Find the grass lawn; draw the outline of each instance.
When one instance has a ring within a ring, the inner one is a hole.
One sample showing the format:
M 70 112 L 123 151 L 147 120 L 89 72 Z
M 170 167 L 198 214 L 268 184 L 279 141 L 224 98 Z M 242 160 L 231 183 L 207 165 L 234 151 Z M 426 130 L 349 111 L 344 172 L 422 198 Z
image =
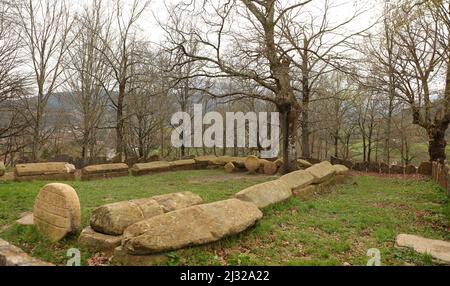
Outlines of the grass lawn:
M 418 166 L 423 162 L 429 161 L 428 148 L 428 143 L 413 143 L 410 147 L 410 156 L 412 156 L 412 164 Z M 351 161 L 363 161 L 363 142 L 359 142 L 350 145 L 351 155 Z M 391 158 L 392 162 L 397 161 L 395 162 L 401 163 L 401 155 L 400 150 L 396 149 L 397 148 L 392 148 L 391 153 Z M 382 161 L 384 158 L 384 149 L 381 143 L 378 149 L 379 161 Z M 376 152 L 375 146 L 372 146 L 372 160 L 375 160 Z M 450 154 L 450 144 L 446 148 L 446 154 Z
M 416 234 L 431 238 L 450 240 L 449 230 L 450 224 L 450 205 L 446 194 L 432 182 L 403 181 L 364 176 L 355 178 L 355 184 L 340 186 L 332 192 L 318 196 L 307 202 L 302 202 L 295 198 L 283 203 L 264 210 L 264 218 L 252 228 L 238 236 L 228 238 L 212 244 L 181 250 L 169 254 L 169 265 L 341 265 L 346 262 L 355 265 L 366 265 L 368 258 L 366 254 L 369 248 L 378 248 L 381 252 L 382 265 L 402 265 L 406 264 L 431 265 L 435 262 L 427 255 L 419 255 L 410 250 L 401 250 L 394 247 L 394 241 L 397 234 L 402 233 Z M 191 191 L 200 195 L 207 203 L 228 198 L 244 188 L 272 178 L 240 175 L 234 178 L 224 174 L 221 170 L 198 170 L 162 174 L 157 176 L 120 178 L 110 180 L 87 182 L 69 182 L 79 193 L 82 209 L 82 224 L 87 227 L 92 209 L 100 205 L 124 200 L 148 197 L 160 194 L 183 191 Z M 0 182 L 0 237 L 9 241 L 36 257 L 58 264 L 65 264 L 67 249 L 77 247 L 77 235 L 55 244 L 45 241 L 37 232 L 34 227 L 19 226 L 13 223 L 23 212 L 32 210 L 34 200 L 40 188 L 49 182 L 16 183 L 12 182 L 4 183 Z M 82 263 L 93 254 L 82 248 Z

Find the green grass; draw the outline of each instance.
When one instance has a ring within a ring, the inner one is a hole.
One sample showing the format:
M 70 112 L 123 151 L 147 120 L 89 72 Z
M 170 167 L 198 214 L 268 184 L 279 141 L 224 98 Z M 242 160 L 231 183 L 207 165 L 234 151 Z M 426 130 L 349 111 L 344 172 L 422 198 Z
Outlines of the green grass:
M 448 231 L 450 218 L 450 209 L 447 194 L 431 182 L 403 181 L 370 177 L 357 177 L 354 184 L 339 186 L 335 191 L 315 197 L 307 202 L 302 202 L 295 198 L 264 210 L 264 218 L 253 227 L 238 236 L 227 238 L 215 243 L 191 248 L 170 253 L 168 265 L 341 265 L 346 262 L 356 265 L 365 265 L 369 259 L 366 255 L 368 249 L 377 248 L 381 251 L 382 265 L 402 265 L 406 264 L 431 265 L 435 263 L 429 256 L 419 255 L 410 250 L 397 249 L 393 246 L 396 234 L 405 233 L 421 235 L 430 238 L 450 240 Z M 207 203 L 228 198 L 244 188 L 269 179 L 258 177 L 249 177 L 225 181 L 220 180 L 224 175 L 220 169 L 206 171 L 190 171 L 162 174 L 157 176 L 120 178 L 111 180 L 88 182 L 74 182 L 70 183 L 78 192 L 82 207 L 82 225 L 87 226 L 92 209 L 100 205 L 124 200 L 148 197 L 159 194 L 183 191 L 191 191 L 200 195 Z M 69 248 L 77 247 L 77 235 L 55 244 L 47 242 L 39 235 L 34 227 L 19 226 L 13 223 L 23 211 L 31 211 L 38 190 L 48 182 L 12 183 L 0 183 L 0 237 L 22 248 L 34 256 L 58 264 L 64 264 L 67 259 L 66 252 Z M 82 263 L 93 254 L 82 248 Z
M 412 156 L 412 161 L 411 163 L 417 166 L 424 162 L 429 161 L 428 148 L 428 143 L 413 143 L 410 148 L 410 156 Z M 363 142 L 358 142 L 350 145 L 351 160 L 355 161 L 363 161 Z M 394 161 L 401 162 L 401 155 L 400 150 L 396 148 L 391 148 L 391 160 Z M 384 149 L 381 143 L 378 147 L 378 151 L 379 161 L 382 161 L 384 158 Z M 372 160 L 375 160 L 376 152 L 376 146 L 372 146 Z M 450 154 L 450 144 L 446 148 L 446 154 Z
M 435 264 L 429 256 L 417 254 L 410 250 L 398 249 L 394 246 L 396 236 L 401 233 L 417 234 L 430 238 L 450 240 L 448 231 L 450 216 L 448 211 L 449 203 L 446 194 L 431 182 L 401 181 L 368 177 L 358 177 L 353 185 L 341 186 L 334 192 L 316 197 L 309 202 L 301 202 L 294 198 L 287 202 L 264 210 L 264 218 L 252 229 L 236 237 L 228 238 L 213 244 L 179 251 L 172 254 L 172 263 L 179 265 L 341 265 L 346 262 L 355 265 L 366 265 L 368 260 L 367 251 L 372 248 L 377 248 L 381 251 L 382 265 L 403 265 L 407 264 L 430 265 Z
M 213 170 L 203 170 L 199 171 L 187 171 L 167 173 L 153 176 L 137 177 L 128 177 L 87 182 L 66 182 L 77 190 L 81 206 L 81 218 L 83 227 L 88 226 L 91 212 L 94 208 L 104 204 L 133 199 L 146 198 L 157 195 L 186 191 L 190 191 L 201 196 L 205 202 L 212 202 L 228 198 L 242 189 L 270 179 L 266 177 L 250 177 L 232 182 L 221 180 L 217 180 L 217 176 L 224 176 L 223 171 Z M 26 182 L 22 183 L 10 182 L 0 182 L 0 237 L 20 247 L 34 256 L 58 264 L 63 264 L 67 260 L 66 255 L 67 250 L 72 247 L 77 247 L 77 240 L 78 234 L 68 238 L 61 242 L 54 244 L 41 237 L 34 227 L 20 226 L 14 223 L 19 218 L 21 213 L 32 211 L 35 199 L 40 189 L 50 182 Z M 90 256 L 89 251 L 83 250 L 83 261 Z

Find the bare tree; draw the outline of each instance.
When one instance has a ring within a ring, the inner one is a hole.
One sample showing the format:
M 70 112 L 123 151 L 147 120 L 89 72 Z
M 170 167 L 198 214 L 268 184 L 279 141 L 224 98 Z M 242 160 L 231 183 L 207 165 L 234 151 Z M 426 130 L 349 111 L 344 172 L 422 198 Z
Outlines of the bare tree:
M 123 161 L 124 149 L 124 135 L 126 98 L 129 91 L 129 83 L 133 75 L 130 71 L 132 66 L 136 64 L 134 60 L 133 53 L 135 53 L 136 37 L 136 23 L 151 2 L 147 1 L 133 0 L 131 6 L 124 4 L 122 0 L 116 0 L 114 8 L 117 32 L 114 38 L 109 38 L 110 34 L 105 34 L 109 36 L 103 39 L 104 44 L 108 49 L 99 49 L 103 54 L 104 59 L 112 70 L 113 82 L 104 82 L 104 88 L 107 93 L 116 112 L 116 122 L 115 126 L 116 134 L 116 161 Z
M 85 7 L 84 11 L 78 18 L 75 24 L 72 35 L 73 43 L 71 49 L 67 51 L 64 57 L 64 72 L 70 96 L 67 97 L 68 105 L 76 109 L 69 112 L 72 116 L 68 117 L 76 139 L 81 147 L 81 155 L 83 164 L 87 164 L 89 156 L 93 155 L 98 137 L 99 129 L 101 128 L 108 99 L 104 90 L 102 84 L 107 81 L 110 75 L 110 69 L 106 62 L 102 56 L 107 47 L 104 40 L 107 36 L 104 27 L 108 25 L 108 20 L 104 16 L 105 11 L 104 1 L 100 0 L 95 0 L 91 6 Z
M 399 59 L 401 55 L 401 51 L 394 41 L 393 13 L 395 5 L 389 1 L 385 1 L 382 18 L 380 20 L 380 27 L 368 36 L 366 41 L 359 43 L 358 48 L 365 57 L 364 61 L 357 63 L 360 65 L 367 63 L 366 68 L 362 68 L 363 71 L 358 74 L 361 84 L 373 91 L 377 92 L 383 106 L 379 111 L 385 116 L 384 141 L 384 159 L 386 163 L 390 164 L 391 160 L 392 130 L 392 124 L 396 107 L 399 105 L 397 84 L 398 86 L 398 79 L 395 73 L 396 63 Z
M 20 30 L 18 29 L 12 1 L 1 0 L 0 3 L 0 160 L 12 165 L 14 162 L 14 154 L 25 148 L 25 144 L 21 137 L 28 125 L 27 118 L 27 114 L 22 111 L 19 99 L 26 94 L 26 88 L 27 82 L 26 75 L 18 68 L 23 64 L 23 60 L 19 53 L 22 46 L 20 35 Z
M 351 80 L 351 78 L 346 76 L 344 73 L 336 71 L 328 75 L 323 75 L 321 78 L 321 83 L 318 87 L 316 100 L 311 101 L 312 104 L 320 105 L 323 119 L 321 125 L 325 127 L 333 140 L 334 152 L 334 157 L 339 158 L 342 153 L 344 158 L 349 155 L 346 152 L 348 137 L 348 130 L 346 124 L 349 124 L 348 119 L 349 114 L 354 107 L 354 84 Z M 343 152 L 340 152 L 340 146 L 341 142 L 345 147 Z M 327 98 L 327 100 L 321 100 L 321 96 Z
M 291 53 L 294 67 L 299 71 L 298 85 L 295 85 L 295 89 L 301 94 L 302 110 L 301 118 L 302 140 L 302 157 L 309 158 L 311 155 L 309 147 L 310 142 L 310 104 L 314 96 L 317 92 L 317 87 L 322 76 L 337 70 L 344 71 L 345 63 L 349 61 L 350 57 L 346 52 L 349 50 L 348 43 L 351 39 L 362 34 L 371 28 L 371 26 L 361 28 L 354 32 L 348 31 L 349 25 L 366 13 L 366 8 L 360 8 L 348 17 L 339 21 L 332 21 L 331 16 L 335 8 L 339 8 L 342 4 L 333 3 L 333 1 L 325 0 L 321 9 L 313 9 L 311 8 L 306 11 L 301 11 L 294 14 L 297 11 L 289 11 L 290 17 L 283 17 L 283 24 L 282 31 L 284 36 L 292 47 Z M 325 96 L 323 100 L 327 100 L 330 98 Z
M 180 62 L 179 65 L 185 65 L 193 61 L 200 61 L 205 63 L 206 67 L 194 75 L 210 78 L 237 78 L 254 82 L 264 88 L 268 92 L 260 93 L 254 93 L 238 91 L 219 94 L 211 89 L 203 91 L 218 98 L 238 96 L 242 96 L 269 101 L 275 104 L 280 114 L 283 137 L 283 154 L 284 162 L 283 171 L 287 172 L 297 169 L 297 145 L 298 121 L 301 111 L 301 106 L 295 97 L 292 76 L 292 59 L 281 44 L 283 40 L 282 31 L 282 20 L 292 11 L 299 9 L 310 1 L 302 1 L 287 5 L 275 0 L 241 0 L 239 1 L 217 1 L 213 3 L 206 1 L 195 1 L 191 5 L 196 7 L 200 6 L 202 10 L 189 13 L 189 8 L 182 4 L 171 10 L 171 22 L 167 30 L 169 35 L 178 35 L 171 38 L 174 48 L 182 51 L 188 60 Z M 198 16 L 198 25 L 188 30 L 184 29 L 185 25 L 181 19 Z M 195 41 L 197 45 L 197 52 L 189 51 L 187 47 L 190 41 Z M 234 21 L 235 17 L 240 19 L 238 27 Z
M 450 3 L 445 4 L 444 1 L 426 1 L 418 3 L 414 1 L 403 0 L 396 10 L 393 25 L 395 29 L 394 42 L 400 49 L 402 56 L 397 60 L 394 71 L 398 81 L 397 86 L 400 98 L 409 105 L 412 111 L 414 124 L 419 125 L 427 131 L 429 139 L 429 155 L 431 161 L 442 161 L 446 159 L 445 149 L 446 145 L 445 134 L 450 122 L 450 81 L 449 60 L 450 56 L 449 27 L 449 21 Z M 442 94 L 438 89 L 431 88 L 438 85 L 439 78 L 446 78 Z
M 377 124 L 379 120 L 379 110 L 380 103 L 379 99 L 374 92 L 368 91 L 363 88 L 358 91 L 357 97 L 358 115 L 357 121 L 360 133 L 362 139 L 363 147 L 363 160 L 367 162 L 372 162 L 372 152 L 374 145 L 376 142 L 375 138 L 375 133 L 377 129 Z
M 176 62 L 170 66 L 174 67 L 168 71 L 172 74 L 173 86 L 171 89 L 171 94 L 175 96 L 181 112 L 189 112 L 191 104 L 195 103 L 193 97 L 197 94 L 195 89 L 202 85 L 201 79 L 197 78 L 194 76 L 202 67 L 200 62 L 191 61 L 187 58 L 182 50 L 179 49 L 172 60 Z M 197 49 L 198 43 L 191 38 L 187 42 L 185 49 L 191 54 L 196 54 L 198 53 Z M 180 149 L 182 158 L 186 156 L 186 146 L 183 144 Z M 180 62 L 184 62 L 187 64 L 181 65 L 175 65 Z M 183 132 L 181 132 L 180 137 L 184 136 Z M 176 35 L 171 36 L 176 38 Z
M 31 65 L 34 80 L 34 84 L 37 89 L 37 93 L 36 97 L 26 97 L 27 108 L 32 118 L 32 160 L 35 161 L 39 160 L 41 146 L 50 133 L 44 130 L 45 118 L 45 111 L 49 100 L 60 84 L 59 80 L 62 73 L 61 64 L 63 56 L 69 48 L 70 44 L 68 37 L 69 32 L 72 26 L 73 20 L 70 16 L 68 3 L 64 0 L 20 0 L 15 3 L 19 23 L 21 27 L 23 40 L 26 46 L 26 55 Z
M 22 60 L 19 55 L 20 47 L 21 49 L 20 35 L 13 17 L 13 9 L 10 2 L 2 0 L 0 3 L 0 104 L 3 102 L 12 98 L 19 93 L 23 93 L 24 83 L 24 77 L 17 71 L 17 66 L 21 64 Z
M 142 43 L 139 48 L 140 52 L 136 55 L 140 57 L 137 64 L 132 67 L 132 73 L 136 75 L 131 80 L 126 114 L 129 119 L 127 122 L 129 148 L 139 160 L 145 161 L 149 158 L 151 151 L 157 149 L 159 142 L 158 131 L 161 131 L 160 126 L 160 121 L 168 121 L 167 114 L 173 105 L 167 98 L 164 83 L 168 78 L 165 73 L 158 64 L 164 56 L 161 52 L 155 53 L 148 49 L 152 48 L 146 43 Z M 165 108 L 159 105 L 160 100 L 165 103 Z

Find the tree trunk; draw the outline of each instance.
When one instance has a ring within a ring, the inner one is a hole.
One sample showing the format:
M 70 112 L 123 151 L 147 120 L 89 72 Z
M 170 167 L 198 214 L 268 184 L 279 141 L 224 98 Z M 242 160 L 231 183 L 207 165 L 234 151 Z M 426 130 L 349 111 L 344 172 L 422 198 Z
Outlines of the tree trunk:
M 309 128 L 309 113 L 308 109 L 309 105 L 309 99 L 305 100 L 305 95 L 304 93 L 303 104 L 303 109 L 301 114 L 302 118 L 301 125 L 302 135 L 301 133 L 302 139 L 302 157 L 305 158 L 311 158 L 310 143 L 309 137 L 310 133 Z
M 367 162 L 369 162 L 369 164 L 372 160 L 372 153 L 373 129 L 373 124 L 371 123 L 368 137 L 367 154 Z
M 124 109 L 125 87 L 125 83 L 121 83 L 119 87 L 119 91 L 117 107 L 116 120 L 117 120 L 116 127 L 116 155 L 117 161 L 122 162 L 123 158 L 123 154 L 124 148 L 123 144 L 124 132 L 124 120 L 123 115 Z
M 339 152 L 338 148 L 339 144 L 339 135 L 337 129 L 334 135 L 334 155 L 337 159 L 339 156 Z
M 87 162 L 88 144 L 85 140 L 83 143 L 82 150 L 82 162 L 83 166 L 86 166 Z
M 42 100 L 43 94 L 42 96 L 41 90 L 39 93 L 37 107 L 37 111 L 35 124 L 33 132 L 32 153 L 32 160 L 35 164 L 36 163 L 40 160 L 40 154 L 39 156 L 40 149 L 41 131 L 40 133 L 42 122 L 43 109 L 42 106 Z
M 386 132 L 385 134 L 386 138 L 385 145 L 386 162 L 389 166 L 390 165 L 391 159 L 391 153 L 390 151 L 391 147 L 392 127 L 393 107 L 393 95 L 390 95 L 389 104 L 389 108 L 387 122 Z M 392 90 L 391 94 L 395 93 Z
M 302 65 L 301 69 L 302 73 L 302 110 L 301 114 L 302 118 L 301 122 L 302 134 L 301 133 L 302 139 L 302 158 L 311 158 L 311 155 L 309 141 L 310 134 L 309 125 L 309 111 L 310 97 L 311 93 L 309 79 L 310 76 L 309 71 L 310 71 L 309 66 L 309 50 L 308 48 L 309 44 L 306 38 L 303 41 L 303 45 L 304 49 L 301 55 L 302 61 Z
M 435 123 L 430 129 L 428 133 L 429 139 L 429 154 L 431 162 L 437 161 L 443 163 L 446 161 L 446 147 L 447 143 L 445 138 L 445 134 L 449 124 L 450 120 L 450 60 L 448 57 L 447 60 L 446 83 L 444 93 L 444 99 L 446 102 L 444 118 L 440 118 L 440 112 L 437 113 L 435 117 Z M 448 46 L 450 46 L 450 37 L 448 40 Z M 450 2 L 449 7 L 450 9 Z
M 296 144 L 297 146 L 298 126 L 298 119 L 300 115 L 300 106 L 296 103 L 291 103 L 290 105 L 279 108 L 280 114 L 281 128 L 283 139 L 282 138 L 283 148 L 283 160 L 284 164 L 282 168 L 282 172 L 286 174 L 294 171 L 298 170 L 297 159 L 297 151 Z
M 367 160 L 367 150 L 366 137 L 367 136 L 363 135 L 363 161 L 366 162 Z
M 181 147 L 181 159 L 183 159 L 186 155 L 186 148 L 184 144 L 184 133 L 182 130 L 181 134 L 181 138 L 183 138 L 183 142 L 182 140 L 183 143 Z
M 429 135 L 429 153 L 430 159 L 433 163 L 434 161 L 443 163 L 446 159 L 446 155 L 445 151 L 447 143 L 445 139 L 445 130 L 435 127 L 430 130 Z
M 312 133 L 310 152 L 311 157 L 312 159 L 312 156 L 315 152 L 315 133 Z
M 37 162 L 39 161 L 39 152 L 40 146 L 39 142 L 40 138 L 40 115 L 38 114 L 36 119 L 35 126 L 33 133 L 32 152 L 32 161 L 36 163 Z
M 161 147 L 160 159 L 163 160 L 164 156 L 165 147 L 164 136 L 164 128 L 163 119 L 161 118 L 159 123 L 160 131 L 160 149 Z

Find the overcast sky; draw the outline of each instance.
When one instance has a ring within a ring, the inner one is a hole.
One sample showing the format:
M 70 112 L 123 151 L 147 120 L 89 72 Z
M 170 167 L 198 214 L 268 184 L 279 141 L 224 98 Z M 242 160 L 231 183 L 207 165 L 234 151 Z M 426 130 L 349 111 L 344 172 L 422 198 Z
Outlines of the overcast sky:
M 330 12 L 330 21 L 334 21 L 338 22 L 349 17 L 355 13 L 356 9 L 363 7 L 369 11 L 361 16 L 350 25 L 349 28 L 354 30 L 358 30 L 368 26 L 378 17 L 384 1 L 380 0 L 329 0 L 334 8 Z M 165 22 L 167 18 L 167 11 L 166 7 L 184 1 L 182 0 L 152 0 L 148 9 L 139 21 L 139 25 L 142 29 L 141 33 L 144 38 L 158 44 L 161 41 L 164 34 L 155 18 L 156 16 L 160 21 Z M 308 10 L 316 10 L 322 8 L 324 5 L 325 0 L 314 0 L 307 5 Z M 288 2 L 297 3 L 305 0 L 283 0 L 283 4 Z M 88 3 L 93 0 L 82 0 L 81 3 Z M 125 4 L 128 0 L 124 0 Z M 188 2 L 193 0 L 185 1 L 183 2 Z

